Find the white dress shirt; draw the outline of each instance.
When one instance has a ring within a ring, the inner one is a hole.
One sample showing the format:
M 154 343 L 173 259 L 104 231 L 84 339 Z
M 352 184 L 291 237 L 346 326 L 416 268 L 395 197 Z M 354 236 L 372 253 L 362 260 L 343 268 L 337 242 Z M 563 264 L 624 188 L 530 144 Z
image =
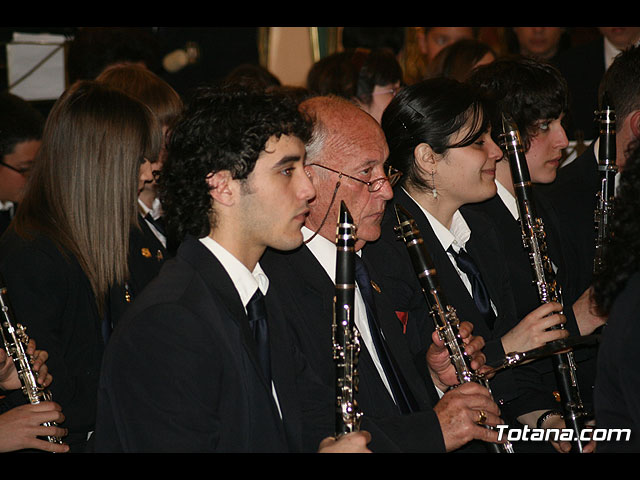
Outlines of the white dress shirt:
M 354 298 L 355 317 L 354 322 L 363 342 L 371 356 L 382 380 L 392 398 L 394 397 L 380 361 L 371 336 L 366 311 L 366 307 L 360 291 L 356 283 L 356 288 Z M 313 239 L 306 244 L 307 246 L 326 272 L 332 281 L 335 283 L 336 268 L 336 245 L 332 242 L 320 235 L 316 235 Z M 306 227 L 302 227 L 302 231 L 305 242 L 315 233 Z M 361 251 L 357 251 L 356 254 L 361 255 Z
M 471 296 L 473 297 L 472 286 L 467 274 L 459 269 L 453 255 L 448 250 L 450 246 L 457 253 L 462 249 L 464 249 L 471 236 L 471 231 L 466 221 L 459 210 L 455 210 L 452 220 L 451 226 L 448 230 L 444 225 L 425 209 L 405 190 L 405 192 L 418 206 L 424 214 L 435 234 L 442 246 L 455 270 Z M 491 300 L 491 307 L 497 316 L 497 309 Z
M 210 237 L 208 236 L 199 239 L 206 246 L 222 265 L 229 276 L 239 295 L 246 313 L 247 305 L 258 288 L 266 296 L 269 286 L 269 280 L 258 262 L 251 273 L 247 267 L 221 245 Z M 274 383 L 272 382 L 272 391 L 281 419 L 282 416 Z
M 11 212 L 11 216 L 13 216 L 14 206 L 13 202 L 7 201 L 8 202 L 4 202 L 0 201 L 0 211 L 7 211 L 7 210 Z

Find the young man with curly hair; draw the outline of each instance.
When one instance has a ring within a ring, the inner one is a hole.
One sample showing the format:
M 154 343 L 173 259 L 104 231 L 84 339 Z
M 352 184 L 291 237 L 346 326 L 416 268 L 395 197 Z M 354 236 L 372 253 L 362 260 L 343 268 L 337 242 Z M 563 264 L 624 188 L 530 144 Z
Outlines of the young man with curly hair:
M 175 258 L 167 262 L 159 275 L 134 302 L 112 336 L 106 354 L 99 395 L 96 450 L 104 452 L 281 452 L 302 451 L 302 428 L 325 425 L 327 406 L 332 407 L 331 395 L 305 373 L 305 360 L 294 350 L 280 312 L 282 306 L 269 291 L 269 280 L 258 263 L 267 246 L 287 251 L 303 243 L 301 229 L 315 191 L 304 170 L 305 145 L 310 129 L 292 101 L 279 95 L 236 90 L 204 88 L 198 91 L 172 132 L 168 157 L 158 182 L 170 232 L 181 242 Z M 320 450 L 366 451 L 368 433 L 356 433 L 337 440 L 327 437 L 320 444 Z M 266 325 L 253 313 L 256 302 L 266 308 Z M 300 395 L 303 388 L 306 393 L 318 388 L 317 395 Z

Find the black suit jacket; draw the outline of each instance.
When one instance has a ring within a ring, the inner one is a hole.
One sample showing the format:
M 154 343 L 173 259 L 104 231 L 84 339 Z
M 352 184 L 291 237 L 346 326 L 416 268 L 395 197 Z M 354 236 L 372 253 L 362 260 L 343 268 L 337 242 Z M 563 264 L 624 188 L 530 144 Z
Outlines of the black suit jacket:
M 138 213 L 137 217 L 138 227 L 132 227 L 130 233 L 128 264 L 129 270 L 129 277 L 126 287 L 122 285 L 113 286 L 110 290 L 107 303 L 108 309 L 106 313 L 112 328 L 116 326 L 133 299 L 138 296 L 150 281 L 158 275 L 164 262 L 168 257 L 167 250 L 154 234 L 142 216 Z
M 517 318 L 521 319 L 540 305 L 540 301 L 537 288 L 534 283 L 528 251 L 523 247 L 520 224 L 513 217 L 498 195 L 490 200 L 465 207 L 469 209 L 485 213 L 493 222 L 502 240 L 502 251 L 507 264 L 515 302 Z M 572 337 L 580 334 L 572 306 L 575 301 L 585 290 L 577 280 L 574 269 L 577 262 L 577 255 L 555 209 L 555 205 L 539 194 L 536 186 L 534 190 L 535 211 L 543 222 L 548 255 L 557 268 L 556 279 L 561 290 L 566 320 L 565 327 Z M 530 376 L 542 385 L 540 397 L 530 396 L 530 408 L 544 406 L 551 408 L 557 407 L 552 393 L 558 389 L 551 359 L 546 358 L 518 368 L 516 373 Z M 575 356 L 578 363 L 578 373 L 583 402 L 590 408 L 591 402 L 591 390 L 594 382 L 595 352 L 592 348 L 576 350 Z
M 96 437 L 96 450 L 100 452 L 277 452 L 300 451 L 302 447 L 303 411 L 311 416 L 297 391 L 297 383 L 305 377 L 305 364 L 298 356 L 290 341 L 277 304 L 269 291 L 266 296 L 269 315 L 272 373 L 283 420 L 279 416 L 270 385 L 263 376 L 247 317 L 236 289 L 221 264 L 198 239 L 188 237 L 179 248 L 176 258 L 166 262 L 161 272 L 135 300 L 111 338 L 106 351 L 99 392 Z M 331 401 L 328 395 L 315 400 L 324 405 Z
M 407 313 L 406 329 L 420 331 L 422 349 L 429 345 L 434 322 L 428 315 L 428 308 L 404 243 L 396 238 L 394 227 L 397 223 L 393 205 L 399 203 L 415 220 L 429 254 L 433 260 L 442 292 L 447 302 L 455 308 L 460 321 L 468 321 L 474 325 L 473 335 L 483 336 L 486 344 L 484 351 L 489 364 L 499 363 L 506 355 L 499 338 L 513 326 L 515 315 L 515 306 L 508 276 L 508 270 L 501 255 L 501 245 L 490 223 L 484 216 L 471 211 L 465 211 L 463 215 L 473 233 L 465 248 L 476 262 L 498 313 L 495 325 L 491 329 L 482 318 L 471 296 L 456 271 L 426 218 L 418 206 L 400 187 L 394 191 L 394 198 L 389 202 L 382 224 L 382 233 L 380 239 L 367 245 L 364 251 L 364 256 L 379 265 L 384 265 L 384 273 L 381 281 L 393 300 L 394 310 Z M 518 396 L 513 370 L 506 370 L 496 375 L 491 383 L 494 396 L 497 402 L 508 403 Z
M 517 318 L 521 319 L 540 305 L 538 290 L 534 282 L 531 264 L 528 250 L 524 248 L 521 229 L 519 221 L 514 219 L 511 213 L 497 194 L 487 201 L 462 207 L 464 211 L 469 210 L 483 213 L 489 218 L 502 241 L 502 253 L 509 270 L 509 277 L 515 300 Z M 567 241 L 557 227 L 559 220 L 552 206 L 543 201 L 539 196 L 534 196 L 536 214 L 541 218 L 545 231 L 545 242 L 549 257 L 557 268 L 556 278 L 558 283 L 562 288 L 563 299 L 568 307 L 565 312 L 567 319 L 567 327 L 572 335 L 579 335 L 578 328 L 570 306 L 582 292 L 577 292 L 569 280 L 568 267 L 573 261 L 572 249 L 567 245 Z
M 597 194 L 600 188 L 600 179 L 593 143 L 585 152 L 568 165 L 559 169 L 556 180 L 548 185 L 540 185 L 536 187 L 536 194 L 541 196 L 549 203 L 553 205 L 557 214 L 557 221 L 552 223 L 552 227 L 562 232 L 569 243 L 574 252 L 567 269 L 570 275 L 570 280 L 578 291 L 583 291 L 591 285 L 595 250 L 595 237 L 594 214 L 597 204 Z
M 594 120 L 594 112 L 598 107 L 598 90 L 600 82 L 605 71 L 604 52 L 604 39 L 601 37 L 594 41 L 574 47 L 558 55 L 556 65 L 568 83 L 569 95 L 569 110 L 566 117 L 567 127 L 567 134 L 570 139 L 576 139 L 581 131 L 584 140 L 591 140 L 597 138 L 597 130 Z
M 615 434 L 610 442 L 598 442 L 598 452 L 640 452 L 640 411 L 639 407 L 640 393 L 640 371 L 638 367 L 640 360 L 640 351 L 635 344 L 640 333 L 640 324 L 638 316 L 640 309 L 640 273 L 636 273 L 629 280 L 624 289 L 615 300 L 610 312 L 607 325 L 604 330 L 598 358 L 596 385 L 594 394 L 596 427 L 606 429 L 631 429 L 631 438 L 628 442 L 624 436 L 622 441 L 615 441 Z
M 11 211 L 9 210 L 1 210 L 0 213 L 0 236 L 3 234 L 8 227 L 11 222 L 13 216 Z
M 426 371 L 426 359 L 414 357 L 402 332 L 401 325 L 387 301 L 387 296 L 384 291 L 375 293 L 377 317 L 395 359 L 401 370 L 418 405 L 418 412 L 402 416 L 384 386 L 367 350 L 363 343 L 358 363 L 359 379 L 359 390 L 356 398 L 363 413 L 362 428 L 372 432 L 371 449 L 376 452 L 444 452 L 444 443 L 438 421 L 433 408 L 438 399 L 437 393 Z M 335 386 L 335 367 L 333 356 L 331 326 L 333 315 L 333 300 L 335 289 L 333 281 L 305 245 L 291 252 L 278 252 L 268 249 L 261 262 L 270 279 L 271 288 L 276 289 L 287 306 L 286 313 L 296 341 L 312 367 L 325 385 L 333 391 Z M 368 263 L 368 268 L 373 281 L 377 283 L 380 276 L 375 265 Z
M 566 257 L 566 274 L 563 279 L 574 294 L 580 294 L 591 286 L 593 277 L 593 266 L 595 254 L 595 235 L 594 212 L 597 206 L 597 194 L 600 189 L 600 177 L 596 158 L 594 141 L 585 152 L 568 165 L 559 169 L 556 180 L 552 184 L 536 186 L 536 193 L 546 202 L 553 205 L 557 216 L 551 223 L 551 227 L 562 234 L 573 255 Z M 578 349 L 575 356 L 578 362 L 578 375 L 582 396 L 588 410 L 593 411 L 592 402 L 598 347 Z
M 47 366 L 54 379 L 50 388 L 54 400 L 61 405 L 66 420 L 61 424 L 70 432 L 65 439 L 74 453 L 84 451 L 88 433 L 95 428 L 96 396 L 103 346 L 101 323 L 91 285 L 76 259 L 68 252 L 63 252 L 47 237 L 34 231 L 31 239 L 22 238 L 10 227 L 0 239 L 0 271 L 7 284 L 8 294 L 17 321 L 27 327 L 27 334 L 36 341 L 37 347 L 48 352 Z

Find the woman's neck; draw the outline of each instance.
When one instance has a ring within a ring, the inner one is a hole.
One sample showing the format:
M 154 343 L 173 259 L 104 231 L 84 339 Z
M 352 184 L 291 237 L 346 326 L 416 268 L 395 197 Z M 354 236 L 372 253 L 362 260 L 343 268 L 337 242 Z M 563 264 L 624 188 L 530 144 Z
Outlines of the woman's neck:
M 404 187 L 412 198 L 421 206 L 437 219 L 440 223 L 448 229 L 451 227 L 452 220 L 455 213 L 462 205 L 449 201 L 446 197 L 439 194 L 434 198 L 432 191 L 419 189 L 408 185 Z

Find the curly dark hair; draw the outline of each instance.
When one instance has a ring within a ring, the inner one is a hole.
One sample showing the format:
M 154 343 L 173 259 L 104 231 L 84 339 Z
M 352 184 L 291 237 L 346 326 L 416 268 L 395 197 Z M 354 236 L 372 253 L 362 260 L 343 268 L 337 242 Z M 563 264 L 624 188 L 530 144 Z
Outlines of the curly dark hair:
M 525 150 L 530 148 L 531 138 L 538 133 L 537 121 L 544 119 L 555 119 L 568 110 L 568 88 L 565 80 L 557 68 L 548 63 L 518 55 L 508 55 L 500 58 L 489 64 L 476 68 L 467 81 L 485 91 L 493 103 L 493 129 L 492 134 L 496 141 L 501 130 L 501 114 L 505 112 L 510 114 L 519 128 Z
M 627 117 L 630 113 L 640 109 L 640 88 L 637 81 L 640 76 L 640 46 L 636 45 L 627 48 L 617 55 L 611 65 L 604 74 L 599 87 L 599 99 L 603 97 L 604 92 L 606 91 L 615 108 L 617 120 L 620 122 Z
M 175 247 L 187 233 L 199 237 L 206 235 L 215 224 L 213 204 L 206 178 L 211 173 L 228 170 L 234 179 L 245 180 L 253 170 L 260 154 L 264 151 L 267 141 L 274 136 L 279 139 L 281 135 L 295 136 L 306 143 L 310 136 L 311 128 L 310 123 L 298 110 L 296 103 L 288 96 L 278 93 L 269 93 L 249 88 L 228 86 L 200 87 L 194 93 L 171 133 L 168 148 L 168 157 L 158 177 L 159 192 L 167 224 L 169 237 Z
M 601 271 L 594 275 L 592 297 L 601 315 L 607 315 L 611 308 L 617 295 L 622 291 L 630 277 L 636 272 L 640 270 L 640 223 L 639 219 L 640 207 L 640 141 L 636 140 L 629 150 L 624 170 L 620 177 L 620 181 L 615 202 L 615 213 L 611 225 L 612 238 L 604 252 L 604 260 L 605 268 Z

